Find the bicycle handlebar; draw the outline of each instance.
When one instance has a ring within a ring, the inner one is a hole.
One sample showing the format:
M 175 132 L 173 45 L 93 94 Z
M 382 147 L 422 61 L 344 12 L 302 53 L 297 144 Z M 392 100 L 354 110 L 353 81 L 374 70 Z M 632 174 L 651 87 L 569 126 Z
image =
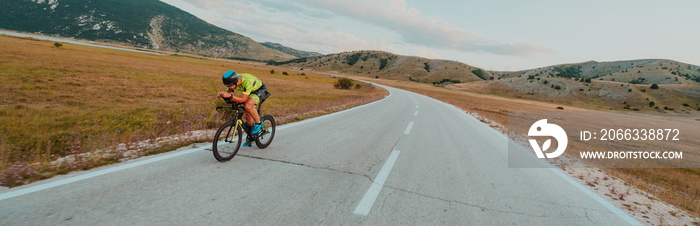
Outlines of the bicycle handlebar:
M 234 102 L 228 101 L 225 102 L 228 104 L 230 104 L 230 106 L 217 106 L 216 108 L 217 110 L 222 109 L 230 109 L 235 110 L 241 108 L 242 108 L 243 103 Z

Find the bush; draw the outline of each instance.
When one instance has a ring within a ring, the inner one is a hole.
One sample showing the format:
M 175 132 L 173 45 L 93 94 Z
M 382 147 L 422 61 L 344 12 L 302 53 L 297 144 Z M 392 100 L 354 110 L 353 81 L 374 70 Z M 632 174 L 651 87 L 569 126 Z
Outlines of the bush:
M 659 89 L 659 86 L 656 84 L 652 84 L 650 88 L 653 89 Z
M 285 71 L 281 74 L 285 75 L 289 75 L 288 72 Z
M 349 89 L 355 85 L 353 81 L 351 79 L 347 78 L 339 78 L 334 85 L 335 88 L 340 89 Z
M 483 80 L 484 80 L 488 79 L 486 78 L 484 73 L 483 70 L 479 69 L 474 69 L 476 70 L 472 70 L 471 72 Z
M 359 60 L 362 55 L 362 53 L 357 53 L 353 54 L 347 57 L 348 61 L 348 65 L 352 66 L 353 65 Z
M 58 42 L 55 42 L 54 45 L 55 47 L 59 48 L 63 46 L 64 45 Z
M 387 66 L 389 59 L 383 58 L 381 59 L 380 60 L 380 65 L 379 70 L 381 70 L 385 68 Z

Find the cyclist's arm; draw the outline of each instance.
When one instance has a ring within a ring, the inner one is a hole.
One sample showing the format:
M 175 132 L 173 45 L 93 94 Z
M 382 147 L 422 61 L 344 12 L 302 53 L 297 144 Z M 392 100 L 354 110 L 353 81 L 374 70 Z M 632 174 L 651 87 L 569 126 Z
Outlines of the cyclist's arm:
M 248 98 L 249 94 L 243 94 L 240 96 L 236 96 L 232 94 L 234 93 L 229 93 L 231 97 L 231 100 L 239 103 L 245 102 Z

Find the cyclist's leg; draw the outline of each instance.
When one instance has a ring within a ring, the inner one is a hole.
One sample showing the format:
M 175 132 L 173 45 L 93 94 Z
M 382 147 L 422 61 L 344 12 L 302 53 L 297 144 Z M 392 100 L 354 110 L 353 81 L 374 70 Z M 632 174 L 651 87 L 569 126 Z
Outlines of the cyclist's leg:
M 249 114 L 246 108 L 246 113 L 244 113 L 244 118 L 245 122 L 250 123 L 248 124 L 253 125 L 255 122 L 251 114 Z
M 254 123 L 260 123 L 260 118 L 258 114 L 257 109 L 255 109 L 255 105 L 257 104 L 257 100 L 256 99 L 249 96 L 249 98 L 245 101 L 244 106 L 245 111 L 246 109 L 246 115 L 250 115 L 251 116 Z

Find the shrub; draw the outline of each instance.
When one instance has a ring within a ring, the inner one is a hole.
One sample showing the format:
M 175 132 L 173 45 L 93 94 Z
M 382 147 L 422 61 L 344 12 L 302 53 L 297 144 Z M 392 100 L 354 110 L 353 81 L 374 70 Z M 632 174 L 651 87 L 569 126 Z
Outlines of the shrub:
M 389 59 L 383 58 L 381 59 L 380 60 L 380 65 L 379 70 L 381 70 L 385 68 L 387 66 Z
M 285 71 L 281 74 L 285 75 L 289 75 L 288 72 Z
M 566 67 L 567 66 L 554 67 L 554 70 L 558 76 L 567 77 L 580 77 L 581 75 L 581 66 L 579 65 L 574 65 L 576 66 L 572 66 Z
M 656 84 L 652 84 L 650 88 L 653 89 L 659 89 L 659 86 Z
M 339 78 L 334 85 L 335 88 L 340 89 L 350 89 L 352 86 L 353 88 L 354 83 L 351 79 L 347 78 Z
M 362 53 L 357 53 L 353 54 L 347 57 L 348 61 L 348 65 L 352 66 L 353 65 L 359 60 L 362 55 Z
M 270 69 L 270 74 L 275 74 L 275 72 L 273 68 L 271 71 Z
M 483 80 L 486 80 L 486 78 L 484 74 L 483 70 L 479 69 L 474 69 L 476 70 L 472 70 L 471 72 Z

